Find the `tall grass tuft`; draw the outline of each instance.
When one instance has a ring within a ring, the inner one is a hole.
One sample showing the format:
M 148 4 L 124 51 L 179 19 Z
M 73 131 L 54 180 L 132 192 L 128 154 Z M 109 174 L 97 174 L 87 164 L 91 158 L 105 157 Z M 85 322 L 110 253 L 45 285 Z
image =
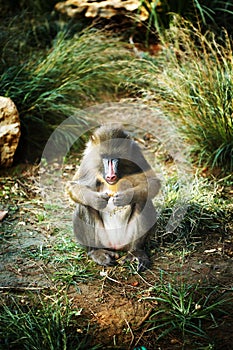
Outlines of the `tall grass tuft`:
M 172 24 L 173 15 L 176 14 L 180 15 L 186 19 L 192 21 L 192 23 L 196 25 L 199 20 L 203 29 L 210 27 L 220 30 L 223 27 L 231 30 L 232 26 L 233 12 L 233 6 L 232 1 L 212 0 L 179 0 L 175 1 L 171 0 L 141 0 L 140 5 L 141 9 L 148 13 L 149 19 L 148 24 L 149 30 L 156 29 L 159 33 Z
M 186 139 L 192 146 L 193 154 L 200 164 L 206 164 L 212 167 L 219 167 L 226 171 L 233 171 L 233 165 L 233 59 L 232 44 L 226 32 L 225 39 L 222 43 L 217 42 L 215 35 L 209 32 L 204 35 L 187 21 L 177 18 L 172 27 L 166 33 L 164 37 L 164 51 L 160 58 L 160 66 L 158 70 L 158 59 L 154 63 L 150 61 L 146 80 L 150 81 L 152 93 L 163 109 L 178 126 Z
M 14 300 L 12 306 L 1 306 L 0 325 L 1 344 L 3 349 L 47 350 L 64 349 L 68 350 L 93 349 L 97 349 L 97 346 L 93 347 L 89 344 L 90 337 L 87 335 L 88 327 L 83 327 L 82 324 L 81 310 L 73 310 L 69 302 L 65 298 L 61 298 L 52 302 L 45 302 L 41 300 L 38 304 L 32 307 L 19 305 L 21 304 Z
M 178 282 L 176 281 L 166 283 L 163 279 L 163 272 L 161 270 L 160 281 L 151 291 L 151 296 L 145 299 L 155 302 L 155 307 L 148 322 L 150 326 L 147 332 L 157 332 L 157 342 L 169 334 L 180 336 L 182 341 L 183 345 L 194 349 L 195 341 L 205 340 L 209 345 L 215 341 L 207 335 L 210 329 L 217 328 L 222 321 L 222 316 L 227 313 L 226 311 L 231 301 L 230 297 L 222 295 L 219 289 L 203 287 L 198 283 L 187 283 L 183 281 Z M 191 345 L 190 335 L 193 342 Z
M 51 48 L 32 55 L 20 65 L 10 67 L 3 72 L 0 81 L 0 90 L 2 95 L 9 97 L 14 101 L 19 111 L 23 130 L 24 140 L 30 146 L 26 153 L 30 152 L 31 148 L 40 150 L 42 146 L 47 139 L 53 128 L 66 118 L 74 114 L 77 109 L 104 97 L 106 100 L 108 95 L 116 93 L 119 85 L 123 78 L 121 74 L 121 67 L 130 61 L 130 54 L 120 42 L 120 40 L 112 37 L 108 37 L 104 31 L 88 29 L 71 37 L 66 31 L 60 31 L 55 38 Z
M 197 242 L 201 240 L 204 235 L 212 234 L 218 231 L 224 232 L 226 229 L 226 222 L 230 222 L 232 218 L 231 206 L 226 203 L 224 205 L 218 197 L 218 187 L 216 183 L 211 184 L 209 180 L 200 178 L 188 179 L 183 185 L 176 176 L 171 177 L 170 174 L 165 183 L 162 187 L 161 191 L 163 198 L 163 204 L 157 199 L 153 202 L 160 213 L 156 226 L 157 238 L 163 246 L 168 245 L 176 250 L 183 246 L 190 247 L 196 247 Z

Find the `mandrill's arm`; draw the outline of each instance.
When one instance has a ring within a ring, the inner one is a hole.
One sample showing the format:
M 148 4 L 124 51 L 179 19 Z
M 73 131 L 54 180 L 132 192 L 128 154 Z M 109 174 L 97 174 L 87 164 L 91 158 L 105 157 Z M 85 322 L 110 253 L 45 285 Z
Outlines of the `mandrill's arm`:
M 126 176 L 120 180 L 119 179 L 118 192 L 114 195 L 113 200 L 115 206 L 123 206 L 128 204 L 144 202 L 148 199 L 151 199 L 155 197 L 159 191 L 161 186 L 160 181 L 156 176 L 153 170 L 150 169 L 143 173 L 139 173 Z
M 109 195 L 104 192 L 97 192 L 97 189 L 92 189 L 91 187 L 84 184 L 79 179 L 77 175 L 76 174 L 72 181 L 69 182 L 66 187 L 66 191 L 70 197 L 74 202 L 82 204 L 82 205 L 91 207 L 97 210 L 99 210 L 104 209 L 107 205 L 109 199 Z

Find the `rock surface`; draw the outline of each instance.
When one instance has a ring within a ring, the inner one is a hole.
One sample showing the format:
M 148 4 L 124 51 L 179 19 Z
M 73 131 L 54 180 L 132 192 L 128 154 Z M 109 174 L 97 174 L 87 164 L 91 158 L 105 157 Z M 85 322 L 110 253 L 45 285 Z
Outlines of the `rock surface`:
M 13 158 L 19 141 L 20 135 L 20 124 L 19 115 L 16 106 L 10 98 L 0 96 L 0 167 L 10 167 L 13 162 Z
M 79 0 L 67 0 L 65 1 L 59 2 L 55 5 L 55 9 L 60 12 L 69 16 L 70 17 L 76 17 L 80 15 L 85 15 L 85 17 L 92 18 L 100 17 L 109 19 L 116 15 L 125 15 L 133 12 L 139 16 L 140 20 L 144 20 L 148 18 L 149 14 L 142 6 L 140 9 L 141 1 L 137 0 L 117 0 L 111 1 L 113 0 L 93 1 L 89 0 L 85 1 Z

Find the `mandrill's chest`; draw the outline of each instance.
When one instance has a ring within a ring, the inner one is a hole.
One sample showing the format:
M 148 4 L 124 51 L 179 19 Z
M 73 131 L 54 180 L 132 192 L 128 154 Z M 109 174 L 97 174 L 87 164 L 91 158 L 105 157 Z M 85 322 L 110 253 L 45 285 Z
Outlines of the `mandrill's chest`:
M 114 206 L 113 202 L 113 198 L 110 198 L 107 206 L 101 213 L 102 222 L 104 231 L 100 238 L 100 240 L 105 247 L 110 249 L 119 250 L 123 250 L 132 240 L 132 232 L 130 232 L 129 227 L 130 227 L 129 222 L 131 215 L 132 210 L 130 205 L 122 207 L 118 207 Z
M 102 191 L 107 193 L 109 194 L 109 198 L 108 203 L 105 209 L 104 208 L 101 214 L 101 215 L 103 222 L 105 228 L 109 228 L 112 229 L 116 228 L 120 228 L 124 229 L 127 224 L 131 214 L 132 209 L 130 205 L 122 206 L 115 206 L 113 202 L 113 198 L 116 193 L 118 192 L 119 188 L 119 187 L 118 183 L 114 185 L 110 185 L 105 182 L 102 187 Z
M 132 209 L 130 205 L 122 206 L 115 206 L 113 202 L 113 198 L 116 188 L 113 188 L 114 184 L 110 187 L 108 184 L 103 190 L 110 194 L 107 207 L 101 211 L 100 216 L 101 216 L 104 229 L 104 234 L 101 238 L 102 242 L 106 248 L 116 249 L 121 249 L 125 246 L 130 243 L 131 239 L 128 231 L 129 221 L 132 213 Z
M 114 229 L 125 229 L 131 215 L 131 213 L 132 209 L 130 205 L 123 206 L 118 207 L 114 205 L 112 196 L 111 196 L 105 209 L 101 212 L 101 215 L 103 222 L 105 228 Z

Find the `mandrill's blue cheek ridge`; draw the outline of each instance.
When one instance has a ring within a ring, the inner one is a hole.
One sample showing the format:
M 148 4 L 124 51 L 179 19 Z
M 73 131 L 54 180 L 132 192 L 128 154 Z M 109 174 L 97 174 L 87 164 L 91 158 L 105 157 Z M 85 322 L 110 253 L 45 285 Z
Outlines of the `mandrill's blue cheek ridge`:
M 104 158 L 102 159 L 104 168 L 103 175 L 105 179 L 107 173 L 108 167 L 108 159 L 106 158 Z

